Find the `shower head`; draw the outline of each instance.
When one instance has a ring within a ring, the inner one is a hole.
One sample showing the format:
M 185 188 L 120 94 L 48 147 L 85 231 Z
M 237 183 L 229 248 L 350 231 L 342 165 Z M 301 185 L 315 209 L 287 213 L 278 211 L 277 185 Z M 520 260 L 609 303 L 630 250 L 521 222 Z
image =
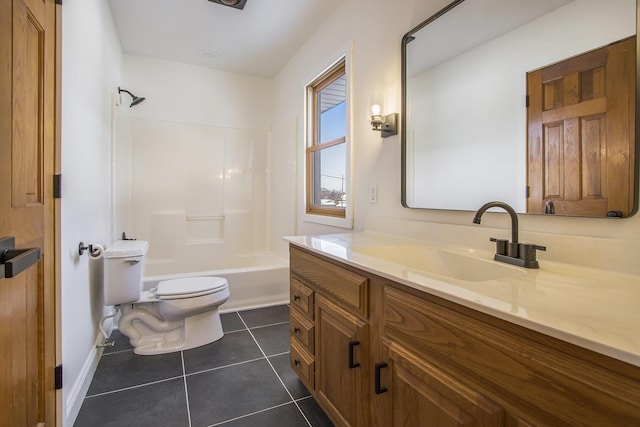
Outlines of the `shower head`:
M 223 5 L 231 7 L 238 9 L 243 9 L 246 3 L 246 0 L 208 0 L 211 2 L 217 3 Z
M 136 96 L 129 91 L 118 87 L 118 93 L 124 92 L 128 94 L 132 97 L 132 101 L 130 105 L 130 108 L 143 102 L 146 98 L 144 97 L 140 97 Z

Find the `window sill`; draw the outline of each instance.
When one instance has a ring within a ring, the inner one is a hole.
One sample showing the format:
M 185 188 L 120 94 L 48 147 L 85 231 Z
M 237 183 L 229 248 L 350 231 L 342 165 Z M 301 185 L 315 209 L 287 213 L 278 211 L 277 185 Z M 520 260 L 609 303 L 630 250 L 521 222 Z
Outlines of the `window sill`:
M 304 222 L 308 222 L 342 228 L 347 229 L 353 229 L 353 220 L 351 217 L 350 212 L 346 211 L 346 218 L 339 217 L 335 217 L 323 215 L 317 215 L 306 213 L 304 213 L 302 219 Z

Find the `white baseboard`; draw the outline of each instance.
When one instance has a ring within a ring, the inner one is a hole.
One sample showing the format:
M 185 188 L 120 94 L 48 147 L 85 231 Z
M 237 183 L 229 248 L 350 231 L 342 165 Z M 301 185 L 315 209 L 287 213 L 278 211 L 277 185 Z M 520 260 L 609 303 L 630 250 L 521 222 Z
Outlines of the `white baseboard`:
M 97 367 L 98 363 L 103 352 L 103 348 L 96 347 L 104 342 L 104 337 L 98 330 L 95 342 L 84 363 L 80 373 L 77 379 L 71 388 L 64 403 L 63 418 L 62 427 L 72 427 L 80 411 L 81 407 L 90 385 Z M 113 323 L 110 318 L 106 323 L 105 330 L 109 335 L 113 329 Z

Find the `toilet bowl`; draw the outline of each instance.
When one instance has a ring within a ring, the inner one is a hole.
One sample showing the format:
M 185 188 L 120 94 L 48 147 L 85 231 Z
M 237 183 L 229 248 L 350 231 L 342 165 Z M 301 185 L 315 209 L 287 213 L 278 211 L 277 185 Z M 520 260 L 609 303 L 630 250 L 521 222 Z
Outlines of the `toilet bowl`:
M 155 289 L 143 290 L 144 257 L 148 248 L 148 243 L 143 241 L 117 241 L 113 246 L 104 251 L 105 267 L 105 281 L 104 285 L 105 305 L 118 305 L 122 312 L 118 325 L 120 332 L 127 336 L 136 354 L 146 355 L 160 354 L 189 349 L 207 344 L 222 338 L 223 332 L 218 307 L 229 299 L 230 294 L 227 280 L 220 277 L 193 277 L 160 281 Z

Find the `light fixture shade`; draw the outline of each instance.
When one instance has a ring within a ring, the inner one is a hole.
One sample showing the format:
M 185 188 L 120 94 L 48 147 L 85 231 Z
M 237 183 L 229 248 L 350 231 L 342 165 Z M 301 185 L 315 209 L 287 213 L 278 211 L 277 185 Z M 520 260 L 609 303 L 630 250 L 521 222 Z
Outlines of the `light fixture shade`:
M 370 96 L 369 106 L 370 122 L 372 126 L 372 130 L 381 132 L 381 137 L 384 138 L 397 134 L 398 113 L 386 114 L 384 113 L 385 109 L 384 102 L 384 95 L 380 93 L 372 93 Z
M 370 97 L 369 107 L 369 111 L 372 116 L 381 116 L 384 111 L 384 95 L 380 93 L 372 93 Z
M 247 0 L 208 0 L 211 2 L 217 3 L 223 5 L 239 9 L 243 9 L 245 5 Z

